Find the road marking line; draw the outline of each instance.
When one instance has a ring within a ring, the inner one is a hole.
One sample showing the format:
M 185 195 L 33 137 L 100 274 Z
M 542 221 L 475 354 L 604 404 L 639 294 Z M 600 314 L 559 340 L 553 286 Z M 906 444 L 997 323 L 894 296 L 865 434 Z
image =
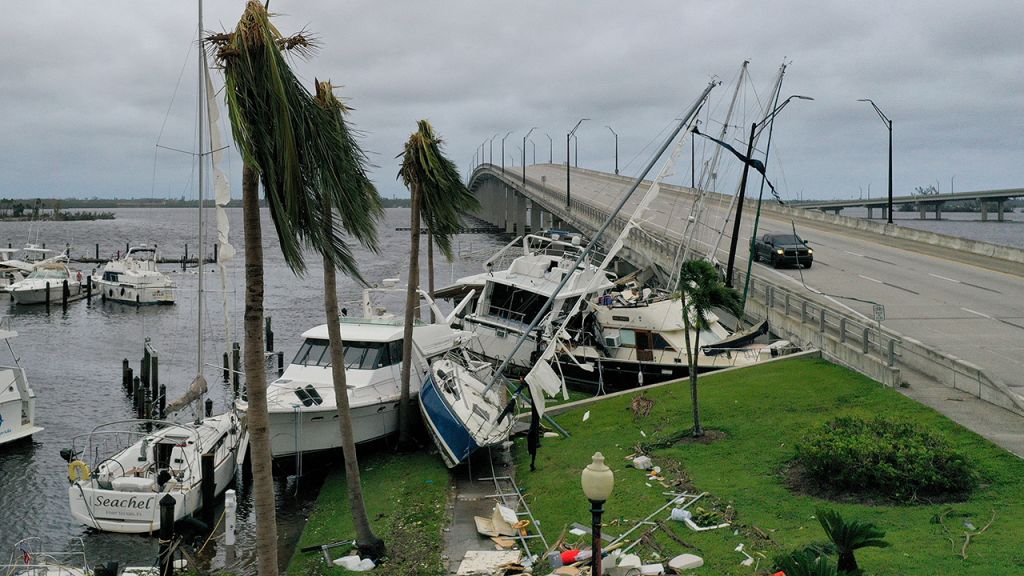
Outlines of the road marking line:
M 940 279 L 955 283 L 960 283 L 960 281 L 955 279 L 950 278 L 935 274 L 931 273 L 928 274 L 931 276 Z
M 884 284 L 884 282 L 873 278 L 862 275 L 858 275 L 860 278 L 881 284 Z
M 844 252 L 845 252 L 852 255 L 860 257 L 864 257 L 864 254 L 862 254 L 850 251 L 844 250 Z
M 993 319 L 992 316 L 979 312 L 969 309 L 962 307 L 960 309 L 966 312 L 990 319 Z

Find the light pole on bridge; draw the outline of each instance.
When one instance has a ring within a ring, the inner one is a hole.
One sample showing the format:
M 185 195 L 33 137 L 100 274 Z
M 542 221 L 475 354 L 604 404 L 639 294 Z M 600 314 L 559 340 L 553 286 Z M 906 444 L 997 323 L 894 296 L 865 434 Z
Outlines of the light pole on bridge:
M 537 127 L 531 127 L 529 131 L 524 135 L 523 140 L 523 144 L 521 149 L 522 155 L 522 190 L 524 194 L 526 190 L 526 146 L 527 140 L 530 135 Z
M 880 118 L 886 126 L 889 134 L 888 149 L 888 223 L 892 225 L 893 221 L 892 211 L 893 207 L 892 198 L 893 200 L 892 183 L 892 120 L 887 117 L 871 99 L 858 99 L 858 101 L 870 103 Z
M 604 126 L 609 129 L 613 134 L 615 138 L 615 167 L 614 171 L 615 175 L 619 175 L 618 162 L 618 135 L 610 126 L 606 125 Z
M 504 143 L 507 138 L 513 131 L 508 131 L 501 141 L 501 171 L 503 175 L 505 171 L 504 162 L 505 155 L 504 148 Z
M 553 164 L 553 140 L 551 136 L 549 134 L 545 133 L 545 134 L 549 140 L 549 164 Z
M 567 133 L 566 144 L 566 179 L 567 183 L 566 196 L 566 209 L 569 210 L 571 197 L 570 188 L 571 183 L 570 180 L 570 140 L 583 121 L 589 120 L 589 118 L 581 118 L 576 124 L 572 130 Z
M 501 133 L 497 133 L 489 139 L 489 163 L 493 165 L 493 140 Z

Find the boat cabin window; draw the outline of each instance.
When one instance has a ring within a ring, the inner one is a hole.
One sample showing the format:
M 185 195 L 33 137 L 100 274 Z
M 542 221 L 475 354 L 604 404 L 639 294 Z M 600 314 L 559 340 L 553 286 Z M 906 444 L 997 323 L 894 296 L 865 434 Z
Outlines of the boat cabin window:
M 33 271 L 29 274 L 28 278 L 37 279 L 58 279 L 60 280 L 67 279 L 67 275 L 63 270 L 57 269 L 42 269 Z
M 103 274 L 102 279 L 109 282 L 119 282 L 119 278 L 120 274 L 116 272 L 105 271 Z
M 640 348 L 647 349 L 674 350 L 674 348 L 660 333 L 643 331 L 642 334 L 643 339 Z M 637 347 L 637 332 L 630 329 L 620 329 L 619 332 L 620 345 L 626 347 Z M 703 342 L 703 332 L 701 341 Z
M 402 340 L 388 342 L 374 342 L 344 341 L 344 361 L 346 368 L 353 369 L 371 370 L 400 363 L 402 356 Z M 316 366 L 327 367 L 331 365 L 330 358 L 329 341 L 325 339 L 316 339 L 310 338 L 305 341 L 296 355 L 292 363 L 305 366 Z
M 542 308 L 547 300 L 547 297 L 534 293 L 509 286 L 493 283 L 490 291 L 488 315 L 524 323 L 530 322 Z
M 324 339 L 315 339 L 311 338 L 306 340 L 300 348 L 292 363 L 307 366 L 330 366 L 329 340 Z

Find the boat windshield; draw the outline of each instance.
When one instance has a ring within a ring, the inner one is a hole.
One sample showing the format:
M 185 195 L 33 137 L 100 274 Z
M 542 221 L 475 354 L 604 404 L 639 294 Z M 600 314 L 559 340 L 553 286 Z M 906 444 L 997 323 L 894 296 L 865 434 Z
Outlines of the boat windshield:
M 29 274 L 28 278 L 33 279 L 58 279 L 62 280 L 68 277 L 65 271 L 58 269 L 38 269 Z
M 347 369 L 373 370 L 401 362 L 402 340 L 388 342 L 376 342 L 344 341 L 344 348 L 345 365 Z M 311 338 L 306 340 L 300 348 L 292 363 L 297 365 L 331 367 L 329 345 L 329 340 Z

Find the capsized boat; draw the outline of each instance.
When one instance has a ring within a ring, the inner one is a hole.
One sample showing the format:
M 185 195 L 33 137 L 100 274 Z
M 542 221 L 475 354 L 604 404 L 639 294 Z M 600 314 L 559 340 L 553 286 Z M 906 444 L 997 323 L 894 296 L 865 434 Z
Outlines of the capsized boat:
M 93 282 L 101 296 L 105 300 L 141 305 L 146 304 L 174 304 L 176 284 L 166 275 L 157 269 L 157 248 L 144 245 L 132 247 L 121 257 L 105 264 L 100 274 L 93 277 Z
M 465 350 L 452 352 L 431 364 L 430 375 L 422 384 L 419 395 L 421 413 L 433 440 L 438 448 L 446 465 L 450 468 L 457 466 L 479 448 L 501 444 L 509 438 L 514 422 L 512 410 L 505 411 L 498 389 L 488 388 L 486 383 L 494 366 L 487 362 L 471 359 Z
M 35 393 L 28 384 L 24 371 L 14 353 L 10 341 L 18 335 L 10 326 L 10 317 L 0 318 L 0 340 L 6 343 L 13 363 L 8 366 L 0 366 L 0 445 L 30 436 L 44 429 L 35 424 Z
M 68 494 L 72 516 L 80 523 L 99 530 L 120 533 L 155 533 L 160 527 L 160 500 L 168 494 L 175 499 L 174 518 L 178 520 L 199 510 L 203 505 L 201 485 L 203 478 L 201 457 L 208 453 L 213 454 L 215 494 L 219 495 L 232 484 L 236 468 L 243 460 L 248 444 L 248 435 L 238 414 L 233 410 L 194 422 L 178 423 L 155 420 L 128 420 L 100 425 L 87 434 L 75 437 L 69 448 L 62 450 L 62 455 L 68 462 Z M 84 459 L 93 458 L 92 467 Z

